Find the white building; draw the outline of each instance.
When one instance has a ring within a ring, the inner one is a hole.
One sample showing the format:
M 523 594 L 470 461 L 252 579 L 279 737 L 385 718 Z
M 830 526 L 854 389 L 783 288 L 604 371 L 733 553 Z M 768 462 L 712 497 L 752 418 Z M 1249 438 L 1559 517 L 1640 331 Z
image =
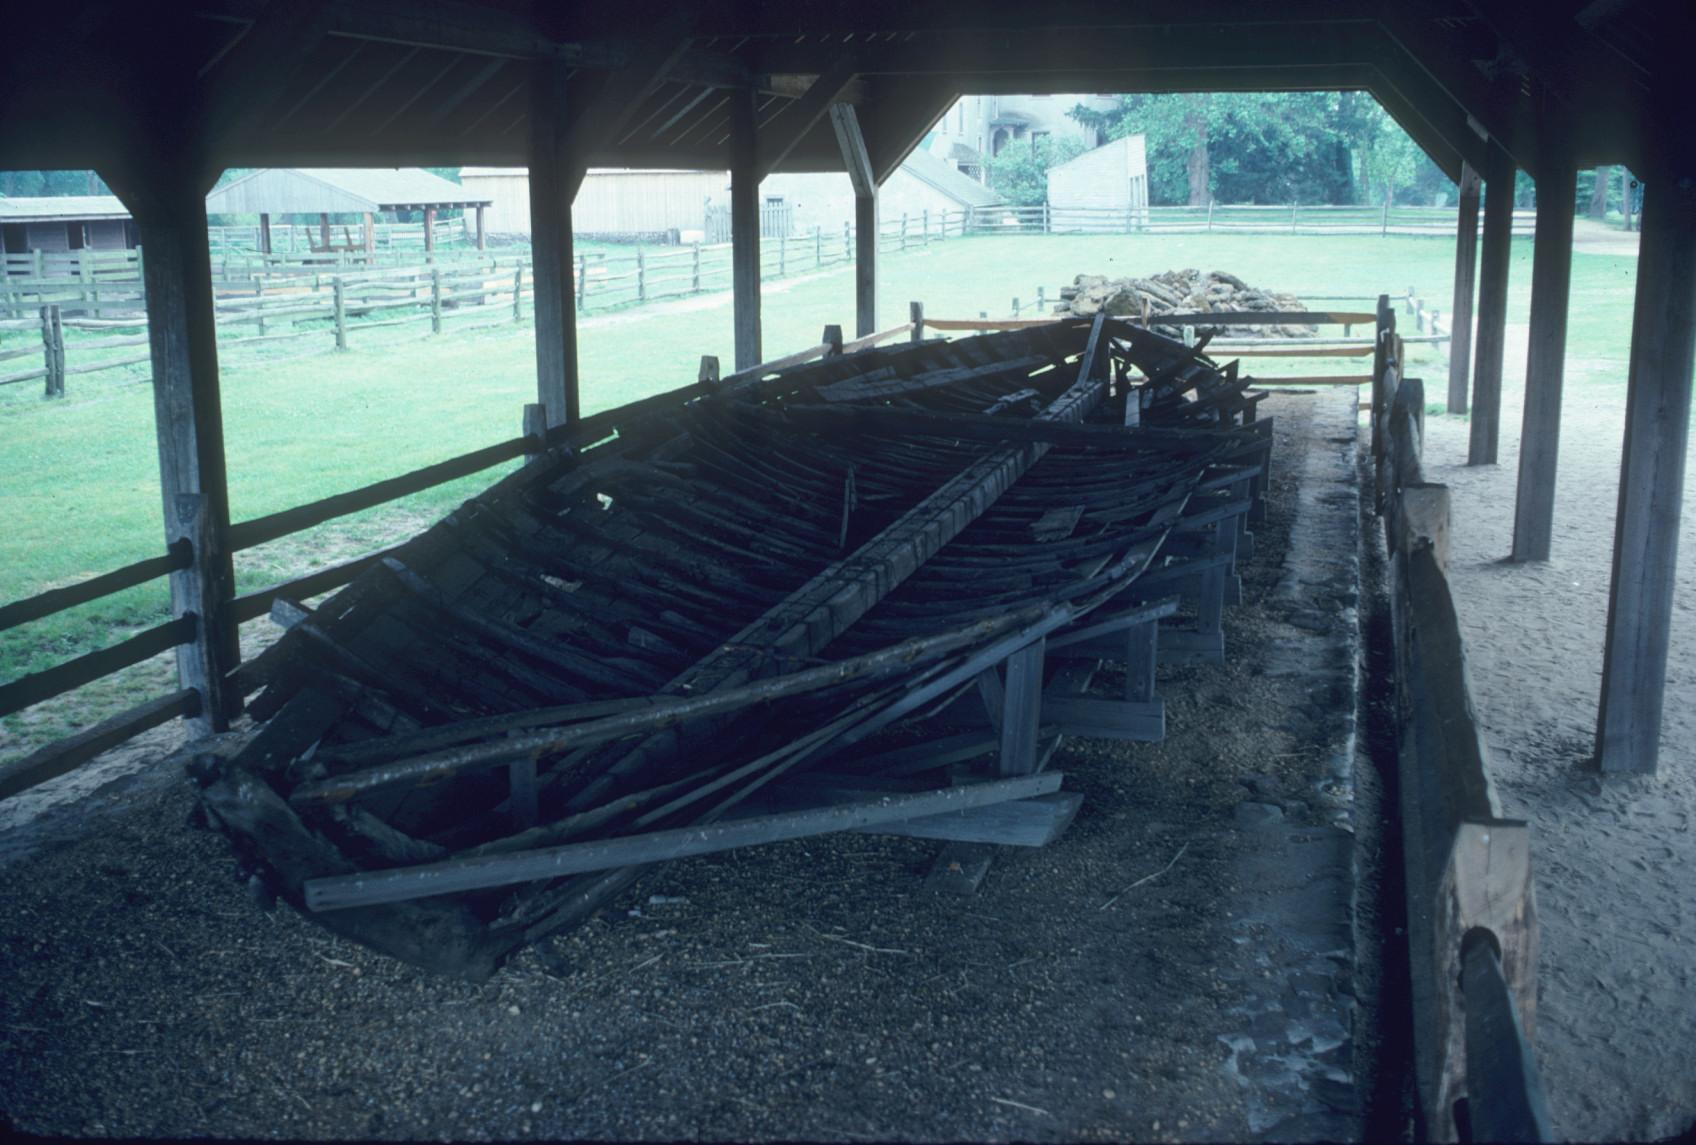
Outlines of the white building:
M 970 210 L 996 205 L 1003 201 L 1000 196 L 927 151 L 914 151 L 880 188 L 878 198 L 880 225 L 892 230 L 904 216 L 912 235 L 927 225 L 936 234 L 946 218 L 955 220 Z M 769 176 L 760 186 L 764 205 L 780 204 L 791 214 L 792 234 L 807 235 L 817 230 L 836 235 L 854 218 L 855 205 L 852 187 L 846 173 L 796 173 Z
M 1144 136 L 1134 135 L 1118 139 L 1049 169 L 1047 186 L 1051 230 L 1057 232 L 1084 233 L 1122 232 L 1148 225 L 1148 181 Z
M 986 180 L 986 162 L 1010 145 L 1033 146 L 1044 137 L 1056 142 L 1075 140 L 1087 150 L 1102 144 L 1100 132 L 1069 117 L 1068 112 L 1080 104 L 1098 113 L 1116 110 L 1122 101 L 1118 95 L 1076 94 L 1046 95 L 979 95 L 962 97 L 942 117 L 922 145 L 927 151 L 981 182 Z

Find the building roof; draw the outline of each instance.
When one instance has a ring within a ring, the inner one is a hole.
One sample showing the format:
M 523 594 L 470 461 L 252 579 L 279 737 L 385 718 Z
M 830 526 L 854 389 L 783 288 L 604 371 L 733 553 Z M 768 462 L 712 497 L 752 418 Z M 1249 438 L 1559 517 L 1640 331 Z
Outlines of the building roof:
M 982 207 L 998 205 L 1004 201 L 1000 195 L 949 165 L 946 161 L 920 148 L 908 155 L 900 168 L 958 202 L 963 206 Z
M 0 197 L 0 221 L 13 222 L 129 219 L 130 213 L 116 196 L 105 195 L 84 196 Z
M 394 210 L 488 205 L 492 199 L 419 168 L 261 168 L 216 189 L 207 196 L 207 213 L 221 214 L 358 213 Z

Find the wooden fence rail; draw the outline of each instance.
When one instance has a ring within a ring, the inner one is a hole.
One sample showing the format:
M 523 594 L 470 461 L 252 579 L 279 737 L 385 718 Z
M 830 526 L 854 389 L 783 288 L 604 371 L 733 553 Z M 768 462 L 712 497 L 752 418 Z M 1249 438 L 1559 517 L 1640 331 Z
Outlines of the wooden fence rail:
M 1395 650 L 1399 793 L 1406 884 L 1417 1091 L 1427 1139 L 1449 1142 L 1490 1125 L 1489 1139 L 1548 1140 L 1549 1129 L 1541 1084 L 1528 1048 L 1535 1023 L 1537 934 L 1527 824 L 1502 817 L 1470 696 L 1462 637 L 1447 576 L 1449 504 L 1447 487 L 1425 482 L 1422 465 L 1424 390 L 1420 380 L 1401 377 L 1401 352 L 1388 295 L 1379 301 L 1378 340 L 1371 406 L 1376 505 L 1384 520 L 1391 569 L 1391 603 Z

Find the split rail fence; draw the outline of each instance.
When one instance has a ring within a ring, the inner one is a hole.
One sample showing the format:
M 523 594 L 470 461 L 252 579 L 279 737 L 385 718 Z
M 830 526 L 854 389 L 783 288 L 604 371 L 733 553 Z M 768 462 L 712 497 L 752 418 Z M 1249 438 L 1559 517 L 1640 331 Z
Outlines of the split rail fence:
M 1457 224 L 1457 209 L 1449 207 L 1321 205 L 1250 205 L 1066 207 L 1043 204 L 1024 206 L 1003 205 L 968 209 L 964 232 L 971 235 L 1057 233 L 1088 234 L 1195 234 L 1394 235 L 1453 237 Z M 1535 211 L 1517 209 L 1513 214 L 1513 234 L 1522 236 L 1534 233 Z
M 1425 404 L 1422 381 L 1402 376 L 1403 348 L 1395 332 L 1396 315 L 1386 294 L 1378 302 L 1378 339 L 1371 400 L 1375 506 L 1383 519 L 1390 558 L 1401 828 L 1405 866 L 1417 1092 L 1427 1140 L 1542 1141 L 1551 1139 L 1546 1103 L 1530 1046 L 1535 1023 L 1537 938 L 1528 825 L 1502 816 L 1468 687 L 1464 647 L 1447 572 L 1450 503 L 1447 486 L 1425 482 L 1421 459 Z

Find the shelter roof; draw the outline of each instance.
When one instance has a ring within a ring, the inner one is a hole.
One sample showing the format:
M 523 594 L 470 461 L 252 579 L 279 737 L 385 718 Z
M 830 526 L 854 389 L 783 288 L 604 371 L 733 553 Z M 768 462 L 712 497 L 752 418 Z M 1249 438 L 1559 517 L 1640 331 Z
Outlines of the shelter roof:
M 57 221 L 129 219 L 131 213 L 115 195 L 81 196 L 0 197 L 0 222 Z
M 905 159 L 900 168 L 964 206 L 975 207 L 993 206 L 1004 202 L 1003 196 L 961 172 L 942 159 L 921 148 L 914 151 Z
M 419 168 L 269 168 L 256 170 L 212 191 L 207 197 L 207 213 L 356 213 L 488 205 L 491 198 Z

